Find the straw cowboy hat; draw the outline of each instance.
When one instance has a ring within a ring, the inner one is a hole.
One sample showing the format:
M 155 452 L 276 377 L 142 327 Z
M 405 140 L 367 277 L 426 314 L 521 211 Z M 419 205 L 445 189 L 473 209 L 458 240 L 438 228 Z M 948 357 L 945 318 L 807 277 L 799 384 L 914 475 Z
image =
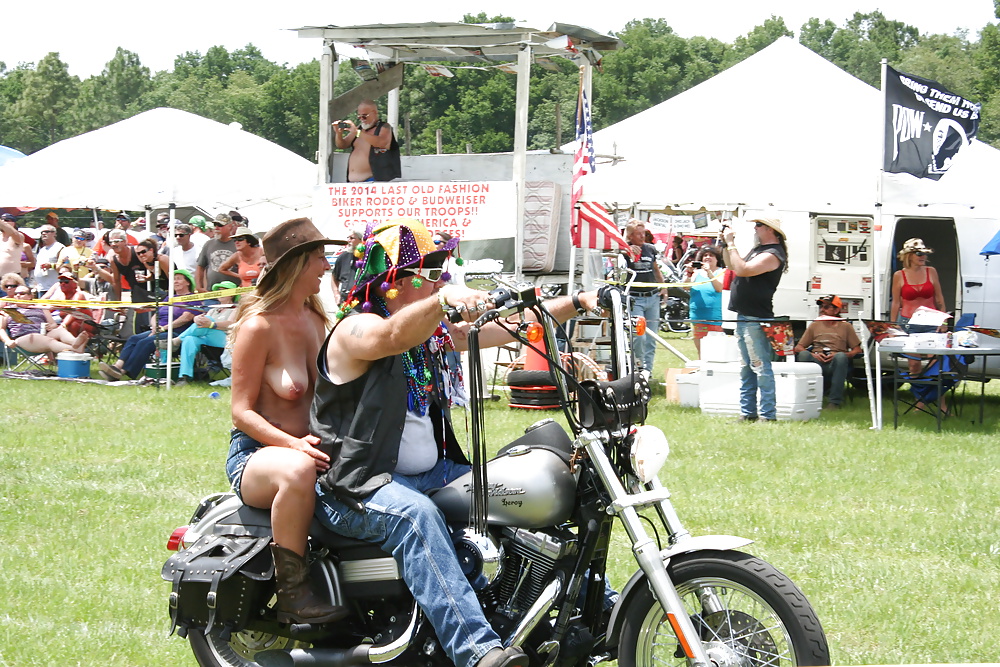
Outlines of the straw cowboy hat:
M 779 219 L 771 217 L 756 217 L 750 219 L 749 222 L 754 223 L 760 223 L 767 226 L 776 232 L 782 239 L 786 239 L 786 235 L 781 228 L 781 222 Z

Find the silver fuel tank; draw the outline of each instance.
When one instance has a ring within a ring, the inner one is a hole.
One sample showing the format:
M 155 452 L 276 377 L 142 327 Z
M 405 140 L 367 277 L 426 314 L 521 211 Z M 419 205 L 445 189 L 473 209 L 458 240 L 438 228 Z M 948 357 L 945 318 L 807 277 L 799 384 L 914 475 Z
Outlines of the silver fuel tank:
M 489 489 L 488 523 L 525 528 L 536 528 L 555 525 L 569 519 L 574 506 L 577 479 L 568 466 L 568 455 L 571 450 L 571 443 L 563 428 L 550 420 L 546 420 L 528 429 L 526 434 L 500 451 L 497 457 L 487 463 L 487 473 Z M 468 473 L 437 491 L 432 497 L 433 502 L 440 508 L 449 522 L 468 522 L 472 503 L 472 474 Z

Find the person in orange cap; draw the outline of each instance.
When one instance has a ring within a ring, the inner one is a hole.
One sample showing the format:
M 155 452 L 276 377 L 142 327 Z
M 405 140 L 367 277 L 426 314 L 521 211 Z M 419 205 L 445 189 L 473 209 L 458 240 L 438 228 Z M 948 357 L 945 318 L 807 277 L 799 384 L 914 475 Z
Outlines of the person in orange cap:
M 837 410 L 843 403 L 845 385 L 854 358 L 861 353 L 861 342 L 853 326 L 846 320 L 840 317 L 843 307 L 842 301 L 836 294 L 820 298 L 816 302 L 820 310 L 820 316 L 810 324 L 794 349 L 797 361 L 820 364 L 824 379 L 824 393 L 830 397 L 826 410 Z

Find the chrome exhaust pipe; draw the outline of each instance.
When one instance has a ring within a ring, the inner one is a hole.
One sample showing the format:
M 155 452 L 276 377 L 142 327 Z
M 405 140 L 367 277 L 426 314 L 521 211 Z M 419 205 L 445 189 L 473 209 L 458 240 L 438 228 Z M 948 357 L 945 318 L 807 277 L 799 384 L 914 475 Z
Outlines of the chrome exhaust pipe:
M 262 667 L 357 667 L 371 664 L 368 654 L 369 646 L 360 645 L 345 649 L 295 649 L 290 651 L 272 650 L 257 653 L 254 657 L 255 661 Z
M 255 661 L 263 667 L 355 667 L 388 662 L 396 658 L 409 647 L 415 635 L 421 612 L 414 602 L 409 625 L 399 638 L 387 644 L 379 645 L 364 644 L 345 649 L 321 648 L 295 649 L 289 651 L 273 650 L 256 653 L 254 657 Z
M 563 585 L 560 577 L 556 577 L 545 587 L 535 602 L 514 629 L 504 646 L 522 646 L 531 632 L 537 625 L 549 612 L 556 599 L 561 593 Z

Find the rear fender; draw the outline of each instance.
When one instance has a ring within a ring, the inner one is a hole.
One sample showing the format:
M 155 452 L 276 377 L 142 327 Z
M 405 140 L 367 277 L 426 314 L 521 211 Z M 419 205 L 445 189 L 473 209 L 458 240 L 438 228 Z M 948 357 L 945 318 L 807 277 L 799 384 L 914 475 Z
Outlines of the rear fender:
M 752 543 L 752 540 L 736 536 L 720 535 L 708 535 L 688 538 L 669 548 L 661 551 L 661 555 L 665 568 L 670 558 L 683 554 L 698 551 L 723 551 L 739 549 Z M 648 587 L 645 573 L 639 570 L 630 579 L 620 593 L 619 598 L 614 607 L 609 621 L 606 644 L 610 646 L 617 645 L 624 617 L 624 612 L 631 600 L 640 585 Z

